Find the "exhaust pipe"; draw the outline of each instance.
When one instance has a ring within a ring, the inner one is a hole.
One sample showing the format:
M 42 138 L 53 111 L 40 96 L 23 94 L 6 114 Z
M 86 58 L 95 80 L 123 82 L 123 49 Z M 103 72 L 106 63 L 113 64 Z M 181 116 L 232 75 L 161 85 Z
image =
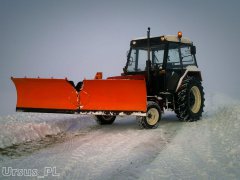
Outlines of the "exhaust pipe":
M 151 81 L 150 72 L 151 65 L 150 54 L 150 27 L 148 27 L 147 36 L 147 44 L 148 54 L 148 58 L 146 62 L 147 74 L 147 79 L 148 87 L 151 87 L 149 86 L 150 84 L 150 79 Z

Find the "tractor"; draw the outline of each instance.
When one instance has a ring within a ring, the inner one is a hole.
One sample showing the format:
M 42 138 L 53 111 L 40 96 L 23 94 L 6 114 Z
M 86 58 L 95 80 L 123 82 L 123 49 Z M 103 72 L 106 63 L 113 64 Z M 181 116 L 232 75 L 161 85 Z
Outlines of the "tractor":
M 133 115 L 137 116 L 138 124 L 143 128 L 148 129 L 157 128 L 161 119 L 161 114 L 166 110 L 171 110 L 175 112 L 179 120 L 184 121 L 195 121 L 201 118 L 204 106 L 204 93 L 202 85 L 202 80 L 201 71 L 199 70 L 196 58 L 196 48 L 190 39 L 182 36 L 182 31 L 175 35 L 166 35 L 155 37 L 150 37 L 150 28 L 148 28 L 147 37 L 134 39 L 130 43 L 130 49 L 127 54 L 127 61 L 122 74 L 119 76 L 109 77 L 106 79 L 102 79 L 102 73 L 98 72 L 93 80 L 82 80 L 75 86 L 73 82 L 66 79 L 60 79 L 26 78 L 12 78 L 17 90 L 17 105 L 16 110 L 26 112 L 41 112 L 66 113 L 89 114 L 95 115 L 97 122 L 102 125 L 112 124 L 118 115 Z

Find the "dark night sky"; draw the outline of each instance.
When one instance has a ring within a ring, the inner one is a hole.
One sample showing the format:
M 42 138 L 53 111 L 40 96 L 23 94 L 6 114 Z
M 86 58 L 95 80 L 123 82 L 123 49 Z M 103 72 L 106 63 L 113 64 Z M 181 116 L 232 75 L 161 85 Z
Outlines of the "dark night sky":
M 187 0 L 170 0 L 166 1 L 156 0 L 102 0 L 91 0 L 87 1 L 79 0 L 0 0 L 0 115 L 14 113 L 16 97 L 15 87 L 10 80 L 10 76 L 19 77 L 51 77 L 62 78 L 67 77 L 77 82 L 85 78 L 92 78 L 97 71 L 103 71 L 104 77 L 121 74 L 126 58 L 126 52 L 129 48 L 129 41 L 133 38 L 146 35 L 147 26 L 151 27 L 152 36 L 157 36 L 165 34 L 176 34 L 179 30 L 183 31 L 183 35 L 189 37 L 197 47 L 197 59 L 203 75 L 205 92 L 222 92 L 240 100 L 240 60 L 239 56 L 240 24 L 240 1 L 234 0 L 225 1 L 219 0 L 203 0 L 199 1 Z

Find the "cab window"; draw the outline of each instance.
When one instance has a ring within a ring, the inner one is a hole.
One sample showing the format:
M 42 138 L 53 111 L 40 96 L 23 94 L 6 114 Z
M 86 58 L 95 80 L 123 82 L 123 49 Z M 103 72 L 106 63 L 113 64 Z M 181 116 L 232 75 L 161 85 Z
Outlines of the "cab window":
M 179 54 L 179 45 L 176 43 L 169 43 L 169 47 L 167 61 L 167 68 L 171 69 L 180 68 L 181 68 L 181 66 Z
M 134 47 L 136 48 L 131 48 L 130 53 L 128 57 L 127 66 L 127 72 L 139 72 L 146 71 L 146 62 L 148 59 L 148 48 L 146 47 Z M 163 44 L 156 46 L 152 46 L 150 49 L 150 59 L 152 63 L 152 67 L 162 67 L 164 56 L 165 44 Z
M 183 66 L 194 65 L 195 65 L 194 58 L 192 54 L 191 53 L 191 46 L 187 45 L 181 45 L 181 49 L 180 47 L 181 51 L 182 59 Z

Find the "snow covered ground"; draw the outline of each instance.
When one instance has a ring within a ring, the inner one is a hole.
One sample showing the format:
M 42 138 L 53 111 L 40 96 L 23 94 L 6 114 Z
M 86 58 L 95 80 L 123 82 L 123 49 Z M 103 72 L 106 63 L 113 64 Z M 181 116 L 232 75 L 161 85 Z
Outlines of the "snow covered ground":
M 145 172 L 142 174 L 141 179 L 215 179 L 240 179 L 240 110 L 240 104 L 236 105 L 225 103 L 229 105 L 218 107 L 215 112 L 208 113 L 203 120 L 191 123 L 185 123 L 182 129 L 178 133 L 178 134 L 167 147 L 159 155 L 151 164 L 147 166 Z M 213 109 L 217 105 L 212 105 Z
M 3 117 L 0 117 L 0 169 L 1 167 L 0 179 L 5 179 L 7 174 L 13 169 L 16 170 L 16 174 L 6 177 L 10 179 L 25 179 L 27 174 L 21 174 L 22 170 L 38 170 L 35 174 L 32 172 L 31 176 L 36 179 L 43 178 L 46 168 L 55 168 L 57 176 L 52 176 L 52 173 L 45 174 L 45 178 L 74 179 L 239 179 L 240 175 L 240 103 L 222 94 L 209 94 L 206 98 L 206 107 L 202 120 L 191 123 L 180 122 L 172 112 L 166 112 L 160 124 L 159 128 L 152 130 L 140 130 L 138 127 L 134 117 L 118 117 L 115 123 L 110 126 L 101 126 L 97 125 L 91 116 L 52 114 L 24 113 L 19 113 Z

